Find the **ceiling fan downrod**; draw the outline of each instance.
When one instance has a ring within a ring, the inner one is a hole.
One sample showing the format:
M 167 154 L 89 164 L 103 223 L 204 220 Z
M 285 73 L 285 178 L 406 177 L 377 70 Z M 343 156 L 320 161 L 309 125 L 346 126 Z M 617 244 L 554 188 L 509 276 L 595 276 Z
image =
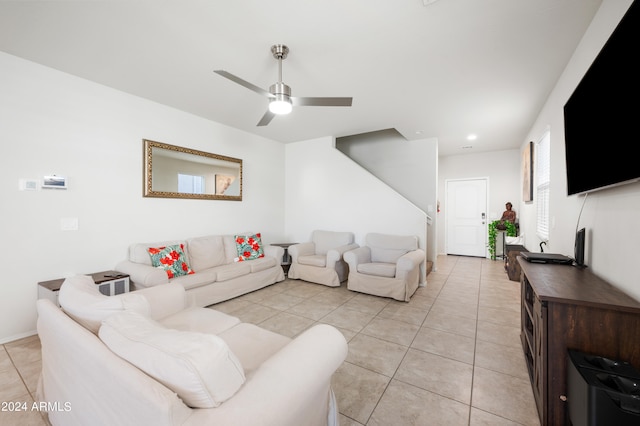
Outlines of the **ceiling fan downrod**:
M 271 47 L 271 51 L 274 57 L 274 58 L 278 60 L 279 69 L 278 78 L 279 76 L 278 82 L 282 83 L 282 60 L 287 58 L 289 52 L 289 48 L 285 45 L 280 44 L 276 44 Z
M 270 47 L 274 58 L 278 60 L 278 82 L 270 86 L 269 92 L 275 96 L 275 98 L 271 100 L 269 107 L 270 111 L 276 114 L 288 114 L 291 110 L 291 90 L 289 86 L 283 83 L 282 78 L 282 60 L 286 58 L 289 52 L 289 48 L 286 46 L 281 44 L 277 44 Z

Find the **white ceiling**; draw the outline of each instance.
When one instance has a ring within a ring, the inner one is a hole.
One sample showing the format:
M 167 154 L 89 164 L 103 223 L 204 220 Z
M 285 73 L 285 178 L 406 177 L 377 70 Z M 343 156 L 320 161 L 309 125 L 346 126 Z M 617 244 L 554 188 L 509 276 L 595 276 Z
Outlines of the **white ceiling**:
M 0 1 L 0 50 L 132 94 L 274 140 L 286 143 L 326 136 L 346 136 L 395 127 L 409 140 L 437 137 L 440 155 L 515 148 L 519 147 L 590 22 L 602 0 L 268 0 L 99 1 L 4 1 Z M 353 96 L 353 107 L 297 107 L 289 116 L 277 116 L 267 127 L 255 127 L 267 108 L 267 99 L 212 72 L 221 68 L 265 89 L 278 80 L 277 63 L 270 51 L 271 44 L 285 43 L 291 50 L 283 65 L 283 81 L 291 87 L 293 96 Z M 475 142 L 465 140 L 469 132 L 479 135 Z M 461 148 L 473 144 L 472 150 Z

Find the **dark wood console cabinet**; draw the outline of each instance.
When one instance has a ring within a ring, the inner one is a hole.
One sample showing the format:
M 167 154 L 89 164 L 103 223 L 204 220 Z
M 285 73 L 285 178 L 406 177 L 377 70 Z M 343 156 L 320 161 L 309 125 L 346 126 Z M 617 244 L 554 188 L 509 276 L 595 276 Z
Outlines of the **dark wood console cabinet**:
M 530 263 L 518 256 L 521 272 L 521 340 L 538 411 L 542 425 L 570 425 L 567 395 L 567 377 L 568 348 L 613 359 L 629 361 L 636 369 L 640 369 L 640 303 L 622 292 L 584 268 L 579 268 L 572 266 Z
M 515 245 L 507 244 L 505 249 L 506 253 L 505 260 L 505 269 L 507 272 L 509 280 L 514 281 L 520 281 L 521 275 L 521 269 L 519 263 L 517 259 L 521 252 L 527 252 L 528 250 L 522 245 Z

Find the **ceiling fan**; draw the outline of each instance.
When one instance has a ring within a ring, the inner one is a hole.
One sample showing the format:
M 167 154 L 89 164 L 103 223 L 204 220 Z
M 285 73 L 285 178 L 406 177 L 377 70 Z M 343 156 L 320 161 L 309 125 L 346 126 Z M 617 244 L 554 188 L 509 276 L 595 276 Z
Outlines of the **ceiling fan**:
M 266 126 L 277 115 L 290 113 L 293 106 L 352 106 L 352 97 L 295 97 L 291 96 L 291 88 L 282 82 L 282 60 L 286 58 L 289 52 L 289 48 L 281 44 L 276 44 L 271 47 L 271 51 L 279 66 L 278 82 L 270 86 L 268 91 L 261 88 L 238 77 L 224 70 L 215 70 L 214 72 L 261 95 L 265 96 L 269 98 L 269 108 L 256 126 Z

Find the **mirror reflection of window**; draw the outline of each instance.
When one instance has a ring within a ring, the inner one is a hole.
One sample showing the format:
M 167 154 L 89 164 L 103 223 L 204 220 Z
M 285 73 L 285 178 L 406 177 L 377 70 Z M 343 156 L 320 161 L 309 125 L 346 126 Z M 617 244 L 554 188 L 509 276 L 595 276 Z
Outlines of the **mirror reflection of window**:
M 205 188 L 205 176 L 199 176 L 183 174 L 178 174 L 178 193 L 200 194 L 204 194 Z
M 145 156 L 144 167 L 144 197 L 181 198 L 242 201 L 242 160 L 234 158 L 143 139 Z M 221 178 L 227 178 L 222 183 Z

